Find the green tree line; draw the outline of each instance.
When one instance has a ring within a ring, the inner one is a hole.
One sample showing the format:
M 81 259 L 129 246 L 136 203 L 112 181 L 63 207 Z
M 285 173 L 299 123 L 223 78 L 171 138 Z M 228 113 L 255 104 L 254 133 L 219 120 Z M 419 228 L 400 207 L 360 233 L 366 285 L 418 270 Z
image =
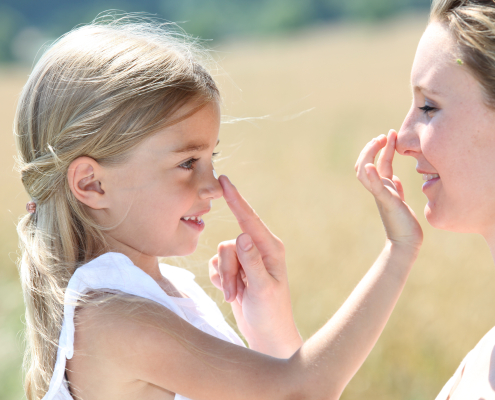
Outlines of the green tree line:
M 19 58 L 19 48 L 26 43 L 34 45 L 31 37 L 37 33 L 40 37 L 55 38 L 79 24 L 90 22 L 100 13 L 110 9 L 128 12 L 145 12 L 169 21 L 179 22 L 187 32 L 203 38 L 214 39 L 236 36 L 260 35 L 293 30 L 316 23 L 351 19 L 374 21 L 383 19 L 399 13 L 411 10 L 428 10 L 431 0 L 138 0 L 0 0 L 0 62 L 11 62 Z

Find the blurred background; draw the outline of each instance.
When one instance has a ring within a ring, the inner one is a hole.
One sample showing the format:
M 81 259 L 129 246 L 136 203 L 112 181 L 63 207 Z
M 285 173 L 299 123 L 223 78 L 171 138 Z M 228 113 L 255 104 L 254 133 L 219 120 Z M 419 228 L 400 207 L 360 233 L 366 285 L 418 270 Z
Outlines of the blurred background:
M 17 98 L 41 47 L 78 24 L 87 23 L 105 10 L 115 9 L 127 12 L 148 12 L 166 20 L 178 22 L 188 32 L 206 40 L 220 68 L 214 73 L 223 93 L 225 122 L 221 130 L 220 159 L 216 168 L 229 176 L 286 247 L 295 319 L 304 338 L 308 338 L 332 316 L 377 257 L 384 243 L 383 229 L 373 199 L 356 180 L 353 166 L 362 147 L 373 137 L 399 127 L 410 105 L 409 75 L 416 45 L 426 25 L 430 0 L 139 0 L 34 1 L 0 0 L 0 400 L 22 400 L 23 305 L 16 265 L 18 253 L 15 226 L 28 200 L 13 166 L 15 148 L 11 129 Z M 421 191 L 422 177 L 416 173 L 414 160 L 399 156 L 394 163 L 397 175 L 402 179 L 408 202 L 416 212 L 425 232 L 425 244 L 402 296 L 384 332 L 369 358 L 344 392 L 343 399 L 425 400 L 434 398 L 465 355 L 495 323 L 495 316 L 489 305 L 495 304 L 495 268 L 482 237 L 432 230 L 422 214 L 426 200 Z M 220 306 L 230 323 L 235 324 L 229 306 L 207 279 L 207 261 L 215 252 L 219 241 L 234 238 L 241 232 L 221 199 L 204 221 L 208 224 L 197 252 L 188 258 L 169 261 L 189 268 Z

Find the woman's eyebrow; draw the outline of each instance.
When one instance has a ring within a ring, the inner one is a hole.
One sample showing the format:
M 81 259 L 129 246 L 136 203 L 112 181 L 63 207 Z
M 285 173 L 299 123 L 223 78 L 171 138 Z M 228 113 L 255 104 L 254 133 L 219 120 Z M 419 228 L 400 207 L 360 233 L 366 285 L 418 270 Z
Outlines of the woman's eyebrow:
M 184 146 L 174 150 L 171 151 L 174 153 L 184 153 L 197 151 L 201 151 L 209 147 L 209 143 L 189 143 Z M 220 140 L 217 140 L 216 146 L 219 144 Z
M 416 92 L 424 92 L 439 96 L 442 96 L 442 93 L 432 88 L 428 88 L 424 86 L 418 85 L 413 85 L 413 91 Z

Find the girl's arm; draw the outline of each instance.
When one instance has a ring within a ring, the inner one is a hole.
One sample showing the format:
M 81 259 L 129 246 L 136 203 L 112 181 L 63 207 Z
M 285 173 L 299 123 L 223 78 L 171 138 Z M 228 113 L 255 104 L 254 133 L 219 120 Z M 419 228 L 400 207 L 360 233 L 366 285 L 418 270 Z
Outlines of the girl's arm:
M 326 325 L 289 358 L 284 359 L 276 358 L 223 341 L 198 330 L 164 307 L 148 302 L 131 314 L 117 311 L 125 308 L 117 303 L 102 309 L 85 308 L 80 318 L 84 321 L 93 319 L 93 323 L 80 322 L 76 334 L 77 357 L 90 357 L 102 372 L 111 370 L 125 382 L 140 380 L 196 400 L 249 399 L 338 399 L 347 384 L 366 358 L 380 334 L 400 294 L 419 249 L 422 239 L 422 232 L 412 212 L 404 202 L 399 180 L 392 175 L 391 163 L 395 146 L 396 133 L 392 132 L 378 163 L 378 171 L 372 164 L 375 156 L 388 140 L 384 136 L 374 140 L 365 147 L 356 166 L 359 179 L 375 196 L 387 233 L 387 244 L 377 260 L 341 308 Z M 246 276 L 243 296 L 249 296 L 250 289 L 257 293 L 269 293 L 274 287 L 276 279 L 268 272 L 260 250 L 264 244 L 256 239 L 270 234 L 268 230 L 233 187 L 222 178 L 226 198 L 245 232 L 240 242 L 241 248 L 252 239 L 252 246 L 238 255 Z
M 243 255 L 240 243 L 246 239 L 244 233 L 235 240 L 223 242 L 218 246 L 218 252 L 210 261 L 209 265 L 211 282 L 219 289 L 223 291 L 226 301 L 231 302 L 237 325 L 249 344 L 250 348 L 266 354 L 281 358 L 289 358 L 303 344 L 293 319 L 283 244 L 267 229 L 256 230 L 258 239 L 255 243 L 262 243 L 258 249 L 268 273 L 274 277 L 275 281 L 268 293 L 256 293 L 256 287 L 250 289 L 248 298 L 244 295 L 246 276 L 240 261 Z M 221 180 L 227 202 L 238 219 L 243 232 L 250 232 L 244 221 L 246 215 L 253 214 L 253 218 L 260 219 L 224 176 Z M 391 137 L 387 147 L 379 161 L 378 166 L 385 181 L 397 195 L 395 199 L 398 203 L 403 203 L 403 192 L 399 180 L 392 175 L 392 161 L 395 150 L 395 136 Z M 359 180 L 371 191 L 370 181 L 366 173 L 365 164 L 373 161 L 374 154 L 364 151 L 356 165 Z M 415 226 L 410 227 L 412 233 L 422 235 L 414 217 L 412 222 Z M 399 204 L 398 210 L 406 208 L 406 215 L 409 216 L 410 211 L 405 204 Z M 376 145 L 384 145 L 384 137 Z M 393 221 L 388 221 L 387 226 Z

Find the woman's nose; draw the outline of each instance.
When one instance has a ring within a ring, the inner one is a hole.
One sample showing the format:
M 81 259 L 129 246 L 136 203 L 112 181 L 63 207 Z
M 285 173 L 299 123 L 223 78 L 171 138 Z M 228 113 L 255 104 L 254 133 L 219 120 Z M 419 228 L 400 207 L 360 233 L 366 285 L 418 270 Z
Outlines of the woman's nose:
M 421 152 L 419 133 L 419 123 L 415 119 L 414 113 L 415 109 L 411 109 L 407 115 L 398 133 L 397 141 L 396 145 L 396 149 L 399 154 L 404 155 L 415 156 Z
M 208 199 L 212 200 L 220 198 L 223 194 L 223 190 L 217 178 L 218 177 L 214 169 L 211 171 L 205 173 L 206 175 L 203 180 L 202 185 L 199 191 L 199 197 L 202 199 Z

